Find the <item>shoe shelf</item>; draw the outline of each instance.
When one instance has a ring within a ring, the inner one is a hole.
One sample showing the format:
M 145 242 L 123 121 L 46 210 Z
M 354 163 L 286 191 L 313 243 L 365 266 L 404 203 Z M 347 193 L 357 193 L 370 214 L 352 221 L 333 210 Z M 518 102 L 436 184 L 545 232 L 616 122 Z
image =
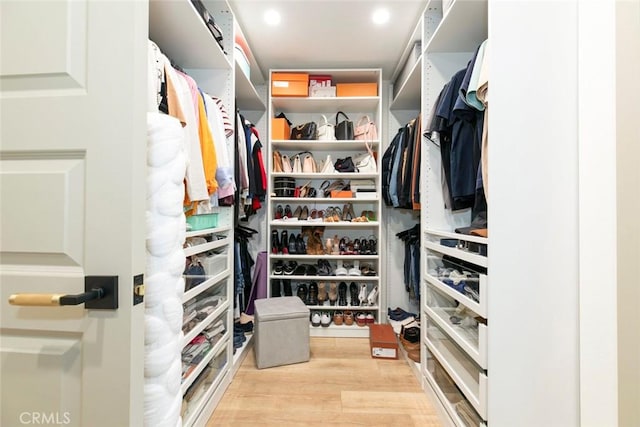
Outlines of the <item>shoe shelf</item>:
M 347 276 L 324 276 L 296 275 L 277 275 L 273 274 L 268 277 L 271 279 L 277 279 L 297 281 L 331 282 L 366 281 L 376 282 L 381 279 L 377 276 L 365 276 L 361 275 L 359 276 L 355 275 Z
M 479 274 L 479 301 L 476 301 L 446 284 L 433 275 L 426 273 L 425 278 L 427 285 L 436 288 L 437 290 L 462 304 L 480 316 L 486 319 L 487 317 L 487 305 L 488 283 L 488 276 L 483 274 Z
M 464 250 L 456 248 L 449 247 L 435 242 L 428 241 L 424 243 L 425 248 L 439 253 L 444 255 L 448 255 L 471 263 L 486 268 L 488 264 L 487 261 L 487 257 L 479 254 L 474 253 Z
M 369 337 L 369 329 L 367 325 L 363 326 L 359 326 L 354 323 L 353 325 L 338 325 L 332 324 L 327 327 L 319 326 L 315 327 L 310 325 L 310 336 L 317 337 L 360 337 L 362 338 Z
M 460 326 L 452 323 L 450 318 L 456 311 L 456 307 L 450 307 L 446 308 L 440 307 L 431 307 L 427 306 L 425 311 L 429 318 L 433 321 L 483 369 L 487 369 L 487 325 L 478 322 L 477 328 Z
M 361 140 L 320 141 L 319 140 L 311 141 L 281 140 L 272 140 L 271 142 L 273 147 L 282 150 L 303 151 L 307 151 L 311 148 L 315 150 L 324 150 L 333 152 L 340 151 L 345 151 L 362 150 L 365 145 L 365 141 Z M 373 140 L 368 143 L 374 147 L 380 146 L 380 140 Z M 339 176 L 345 173 L 332 173 L 331 176 Z
M 318 259 L 337 260 L 341 259 L 356 260 L 377 260 L 380 255 L 344 255 L 332 254 L 320 255 L 297 254 L 271 254 L 271 258 L 276 260 L 279 259 L 285 260 L 290 259 L 299 259 L 314 260 Z M 288 275 L 276 275 L 278 279 L 283 277 Z M 320 276 L 323 277 L 342 277 L 340 276 Z M 357 276 L 341 276 L 344 277 L 359 277 Z
M 282 219 L 278 220 L 272 220 L 271 224 L 276 227 L 297 227 L 312 226 L 335 227 L 367 228 L 376 227 L 381 224 L 377 221 L 356 222 L 348 221 L 326 222 L 289 219 L 287 220 Z
M 487 392 L 488 380 L 483 369 L 470 360 L 464 352 L 437 326 L 433 322 L 427 324 L 425 341 L 427 348 L 436 358 L 450 377 L 454 380 L 457 386 L 462 392 L 465 398 L 482 418 L 486 420 L 487 412 Z
M 377 305 L 373 305 L 371 306 L 367 305 L 363 306 L 343 305 L 330 305 L 327 304 L 323 305 L 306 305 L 312 311 L 355 311 L 353 312 L 362 311 L 376 311 L 381 308 Z M 349 326 L 348 324 L 344 326 Z
M 427 382 L 451 419 L 456 426 L 465 427 L 473 426 L 478 427 L 485 426 L 478 414 L 471 406 L 454 381 L 440 363 L 432 356 L 425 344 L 422 349 L 425 354 L 423 367 L 421 375 Z M 468 414 L 463 421 L 461 407 L 466 407 L 465 413 Z
M 343 198 L 319 197 L 315 198 L 303 197 L 272 197 L 273 203 L 275 204 L 290 203 L 288 202 L 298 203 L 313 204 L 324 203 L 329 204 L 339 202 L 352 202 L 373 203 L 379 200 L 377 193 L 375 198 L 368 199 L 356 198 L 357 197 Z M 324 221 L 314 221 L 320 224 L 324 224 Z

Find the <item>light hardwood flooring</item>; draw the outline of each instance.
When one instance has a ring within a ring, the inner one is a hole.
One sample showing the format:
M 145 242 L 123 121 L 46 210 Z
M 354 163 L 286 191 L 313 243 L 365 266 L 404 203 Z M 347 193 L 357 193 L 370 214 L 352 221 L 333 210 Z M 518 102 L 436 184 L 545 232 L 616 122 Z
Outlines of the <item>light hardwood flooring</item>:
M 209 421 L 206 427 L 221 426 L 335 426 L 339 425 L 384 426 L 414 426 L 429 427 L 442 426 L 435 407 L 421 388 L 411 369 L 401 355 L 397 361 L 370 358 L 368 338 L 329 338 L 311 337 L 310 362 L 258 370 L 255 366 L 254 350 L 250 350 L 225 394 Z

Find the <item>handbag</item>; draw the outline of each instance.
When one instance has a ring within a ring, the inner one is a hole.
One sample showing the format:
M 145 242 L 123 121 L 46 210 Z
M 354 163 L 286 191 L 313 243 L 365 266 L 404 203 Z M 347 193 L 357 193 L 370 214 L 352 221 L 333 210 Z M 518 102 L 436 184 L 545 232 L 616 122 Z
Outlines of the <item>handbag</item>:
M 317 124 L 314 122 L 309 122 L 304 124 L 297 126 L 291 129 L 291 133 L 290 138 L 292 140 L 317 140 Z
M 374 122 L 370 120 L 369 116 L 366 115 L 361 117 L 356 126 L 354 132 L 354 140 L 360 140 L 373 141 L 378 139 L 377 128 Z
M 292 174 L 293 173 L 302 173 L 302 166 L 301 162 L 300 157 L 299 155 L 295 155 L 293 158 Z
M 376 160 L 372 150 L 367 140 L 365 144 L 367 151 L 366 153 L 356 156 L 354 160 L 356 169 L 360 173 L 376 173 L 377 169 Z
M 282 155 L 281 157 L 282 163 L 282 172 L 288 173 L 292 173 L 293 171 L 291 162 L 290 158 L 286 155 Z
M 320 172 L 324 174 L 325 173 L 335 173 L 336 171 L 334 167 L 334 163 L 331 157 L 331 154 L 327 154 L 327 156 L 325 160 L 322 165 Z
M 316 173 L 317 171 L 317 166 L 312 154 L 307 152 L 304 156 L 302 163 L 302 172 L 305 173 Z M 303 154 L 305 153 L 300 153 Z
M 329 123 L 325 115 L 322 115 L 324 123 L 318 127 L 318 140 L 328 141 L 332 141 L 336 140 L 334 124 Z
M 344 173 L 355 172 L 356 170 L 355 165 L 352 158 L 350 156 L 343 159 L 339 159 L 335 162 L 334 167 L 337 172 Z
M 336 118 L 335 135 L 337 140 L 353 140 L 354 136 L 354 128 L 353 123 L 344 112 L 340 111 L 336 114 Z M 338 121 L 340 114 L 344 116 L 346 120 L 339 122 Z
M 278 150 L 274 150 L 272 155 L 273 171 L 273 172 L 277 173 L 279 172 L 283 172 L 283 168 L 282 157 Z

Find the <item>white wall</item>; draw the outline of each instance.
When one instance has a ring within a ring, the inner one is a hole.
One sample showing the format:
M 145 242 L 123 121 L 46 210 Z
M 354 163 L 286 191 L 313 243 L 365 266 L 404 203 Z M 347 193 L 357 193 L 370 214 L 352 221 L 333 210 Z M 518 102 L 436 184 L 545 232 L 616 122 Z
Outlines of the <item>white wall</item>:
M 489 0 L 490 73 L 489 104 L 489 139 L 491 243 L 489 263 L 491 293 L 488 303 L 491 316 L 488 329 L 489 381 L 488 420 L 492 426 L 579 426 L 578 317 L 578 165 L 577 106 L 577 1 L 558 1 L 550 2 Z

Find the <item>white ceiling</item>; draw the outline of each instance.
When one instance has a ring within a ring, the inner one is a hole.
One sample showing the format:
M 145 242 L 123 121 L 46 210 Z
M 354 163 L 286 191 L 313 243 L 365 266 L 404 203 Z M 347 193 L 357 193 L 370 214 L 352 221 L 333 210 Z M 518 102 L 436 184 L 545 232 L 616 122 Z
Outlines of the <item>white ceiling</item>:
M 228 0 L 263 75 L 267 77 L 269 69 L 284 68 L 383 68 L 383 79 L 390 79 L 426 4 L 425 0 Z M 373 24 L 371 17 L 374 10 L 381 6 L 389 9 L 390 19 L 386 25 L 380 26 Z M 267 9 L 274 9 L 280 12 L 282 19 L 278 26 L 268 26 L 262 17 Z

